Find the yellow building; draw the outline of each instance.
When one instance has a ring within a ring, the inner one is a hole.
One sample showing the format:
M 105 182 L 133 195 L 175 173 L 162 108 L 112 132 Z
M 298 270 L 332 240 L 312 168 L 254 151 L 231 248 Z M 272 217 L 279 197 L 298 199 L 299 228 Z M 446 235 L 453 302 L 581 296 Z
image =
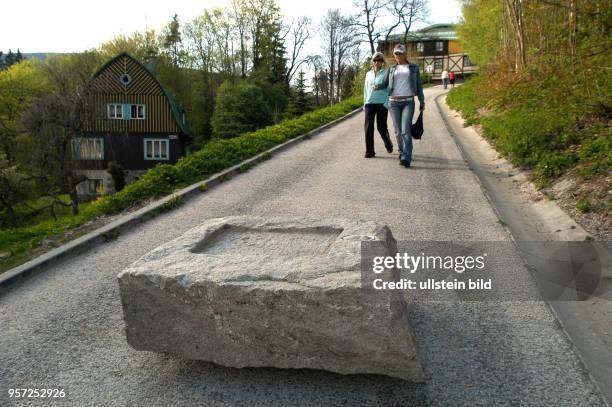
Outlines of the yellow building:
M 418 64 L 423 72 L 431 71 L 434 79 L 440 79 L 443 70 L 455 72 L 459 77 L 476 72 L 477 68 L 471 62 L 468 55 L 459 43 L 454 24 L 436 24 L 425 28 L 409 33 L 406 40 L 407 55 L 410 62 Z M 378 49 L 384 53 L 389 62 L 393 63 L 392 49 L 395 45 L 404 41 L 404 34 L 394 34 L 379 42 Z

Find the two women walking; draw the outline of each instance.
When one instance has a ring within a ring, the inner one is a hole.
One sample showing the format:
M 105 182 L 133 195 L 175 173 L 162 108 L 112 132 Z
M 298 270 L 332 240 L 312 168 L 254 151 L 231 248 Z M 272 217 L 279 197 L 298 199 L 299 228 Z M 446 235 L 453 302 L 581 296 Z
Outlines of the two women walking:
M 366 143 L 366 158 L 374 157 L 373 128 L 374 117 L 376 114 L 377 127 L 388 152 L 392 152 L 393 148 L 386 125 L 387 109 L 391 114 L 400 155 L 400 164 L 408 168 L 412 159 L 412 137 L 411 133 L 413 116 L 415 111 L 415 96 L 419 99 L 420 111 L 424 110 L 425 104 L 422 84 L 418 66 L 414 64 L 409 64 L 406 57 L 406 51 L 403 44 L 399 44 L 394 47 L 393 54 L 396 63 L 387 70 L 383 69 L 384 61 L 382 53 L 378 52 L 372 57 L 374 67 L 366 76 L 364 91 L 364 99 Z

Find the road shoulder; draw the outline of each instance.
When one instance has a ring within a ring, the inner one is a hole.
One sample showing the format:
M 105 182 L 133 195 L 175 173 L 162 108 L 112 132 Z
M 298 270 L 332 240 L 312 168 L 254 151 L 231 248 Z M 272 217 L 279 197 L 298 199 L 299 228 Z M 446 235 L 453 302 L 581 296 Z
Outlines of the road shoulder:
M 459 113 L 449 108 L 446 103 L 446 95 L 442 94 L 436 100 L 437 106 L 451 134 L 466 160 L 479 179 L 484 192 L 494 208 L 500 220 L 508 229 L 519 246 L 539 241 L 578 241 L 593 240 L 592 235 L 561 209 L 555 201 L 547 199 L 529 180 L 527 172 L 514 167 L 509 161 L 504 158 L 472 127 L 463 127 L 463 120 Z M 592 298 L 585 301 L 550 302 L 551 309 L 570 338 L 608 403 L 612 401 L 612 328 L 612 301 L 600 298 Z M 607 282 L 612 281 L 611 270 L 603 270 L 608 273 L 601 278 Z

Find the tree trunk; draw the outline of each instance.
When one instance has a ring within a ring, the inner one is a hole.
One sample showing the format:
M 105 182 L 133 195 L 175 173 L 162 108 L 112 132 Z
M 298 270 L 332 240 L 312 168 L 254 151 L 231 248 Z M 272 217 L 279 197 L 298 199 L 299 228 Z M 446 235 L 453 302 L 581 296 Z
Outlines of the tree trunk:
M 72 212 L 73 215 L 78 215 L 79 211 L 78 206 L 78 198 L 76 189 L 76 185 L 71 185 L 71 188 L 69 196 L 70 196 Z
M 515 62 L 515 72 L 520 72 L 524 69 L 525 61 L 524 34 L 522 0 L 505 0 L 507 16 L 510 21 L 510 25 L 513 31 Z

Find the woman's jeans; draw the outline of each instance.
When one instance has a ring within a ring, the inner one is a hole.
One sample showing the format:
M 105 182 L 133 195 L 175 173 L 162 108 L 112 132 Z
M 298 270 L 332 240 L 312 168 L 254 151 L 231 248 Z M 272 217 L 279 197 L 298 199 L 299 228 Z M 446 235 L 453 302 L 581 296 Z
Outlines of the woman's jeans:
M 396 101 L 390 100 L 388 109 L 393 121 L 397 141 L 400 152 L 400 160 L 404 160 L 410 162 L 412 157 L 412 137 L 411 133 L 412 127 L 412 121 L 415 109 L 415 103 L 413 99 L 412 100 L 402 101 Z

